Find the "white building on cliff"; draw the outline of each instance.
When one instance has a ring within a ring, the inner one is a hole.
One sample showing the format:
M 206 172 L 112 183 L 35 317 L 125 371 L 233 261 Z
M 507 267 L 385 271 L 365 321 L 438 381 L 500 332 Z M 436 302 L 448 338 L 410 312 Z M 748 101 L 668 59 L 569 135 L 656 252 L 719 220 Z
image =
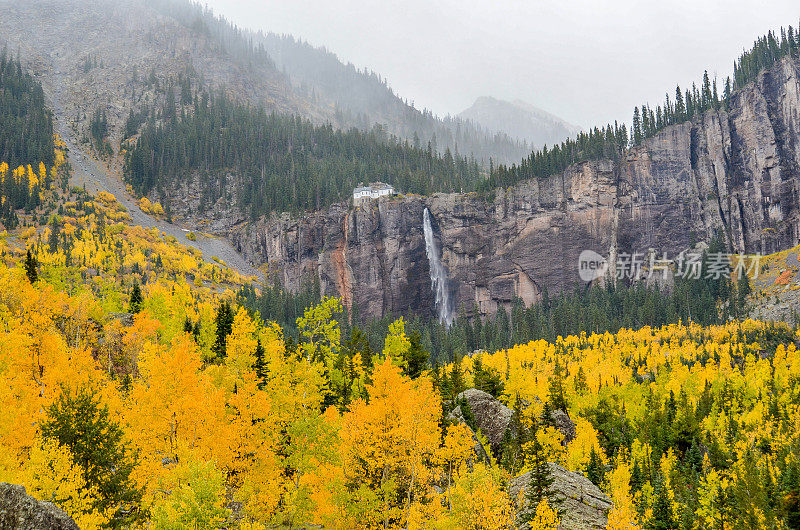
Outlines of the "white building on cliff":
M 368 186 L 354 188 L 353 197 L 354 205 L 359 205 L 366 201 L 373 200 L 383 196 L 395 195 L 395 190 L 392 185 L 380 182 L 372 183 Z

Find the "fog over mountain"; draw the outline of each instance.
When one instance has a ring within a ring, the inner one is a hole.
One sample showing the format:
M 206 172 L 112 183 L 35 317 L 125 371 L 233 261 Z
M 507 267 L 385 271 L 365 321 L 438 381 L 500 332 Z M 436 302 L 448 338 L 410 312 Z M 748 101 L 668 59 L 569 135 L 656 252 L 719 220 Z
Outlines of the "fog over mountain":
M 580 131 L 580 128 L 565 121 L 561 118 L 520 100 L 506 101 L 487 96 L 482 96 L 476 100 L 472 106 L 458 114 L 459 118 L 472 121 L 490 131 L 503 132 L 512 137 L 524 140 L 533 146 L 539 148 L 545 145 L 552 145 L 558 143 Z
M 455 114 L 470 106 L 478 97 L 487 95 L 510 101 L 520 99 L 586 128 L 619 120 L 631 120 L 632 106 L 663 99 L 665 90 L 696 81 L 706 69 L 724 79 L 740 52 L 768 30 L 799 21 L 798 3 L 787 0 L 770 1 L 767 9 L 757 9 L 750 0 L 711 1 L 670 0 L 647 4 L 630 0 L 559 2 L 522 2 L 515 0 L 409 0 L 402 2 L 370 2 L 351 0 L 208 0 L 207 5 L 242 27 L 288 34 L 326 48 L 360 68 L 366 67 L 383 75 L 397 94 L 440 115 Z

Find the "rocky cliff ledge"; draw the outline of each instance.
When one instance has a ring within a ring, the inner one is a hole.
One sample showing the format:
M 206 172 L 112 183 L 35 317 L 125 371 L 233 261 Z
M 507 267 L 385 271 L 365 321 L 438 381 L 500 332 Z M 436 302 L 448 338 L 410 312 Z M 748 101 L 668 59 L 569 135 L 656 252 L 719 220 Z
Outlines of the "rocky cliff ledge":
M 324 293 L 341 296 L 348 306 L 356 305 L 361 315 L 413 313 L 432 315 L 434 304 L 422 227 L 424 207 L 431 211 L 458 308 L 490 315 L 517 297 L 528 303 L 536 301 L 545 287 L 552 293 L 578 284 L 577 261 L 581 250 L 591 249 L 608 256 L 611 252 L 645 252 L 650 248 L 673 255 L 693 241 L 707 239 L 720 230 L 728 236 L 734 251 L 767 253 L 800 243 L 800 208 L 797 201 L 800 184 L 800 63 L 786 59 L 735 95 L 729 110 L 712 110 L 691 122 L 669 127 L 630 151 L 620 161 L 604 160 L 579 163 L 547 179 L 525 181 L 511 188 L 498 190 L 491 199 L 474 194 L 441 194 L 428 197 L 410 196 L 380 200 L 354 209 L 342 204 L 299 218 L 283 215 L 229 229 L 230 237 L 252 262 L 267 262 L 286 287 L 296 290 L 304 279 L 319 277 Z

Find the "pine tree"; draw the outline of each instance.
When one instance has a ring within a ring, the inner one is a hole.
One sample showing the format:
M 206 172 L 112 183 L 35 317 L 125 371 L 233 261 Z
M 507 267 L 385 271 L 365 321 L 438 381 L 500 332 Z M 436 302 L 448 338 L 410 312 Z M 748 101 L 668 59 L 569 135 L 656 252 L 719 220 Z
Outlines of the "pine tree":
M 586 477 L 591 481 L 598 486 L 602 484 L 605 473 L 604 466 L 597 451 L 593 445 L 590 451 L 590 459 L 585 468 Z
M 534 514 L 535 509 L 544 498 L 554 510 L 558 510 L 563 501 L 552 489 L 552 485 L 554 481 L 549 464 L 546 460 L 543 448 L 536 438 L 535 427 L 531 435 L 532 441 L 529 445 L 529 451 L 526 457 L 528 464 L 531 469 L 526 496 L 527 504 L 533 511 L 529 512 L 524 519 L 526 522 L 531 520 Z
M 26 254 L 26 257 L 24 265 L 25 271 L 28 279 L 31 284 L 35 283 L 38 279 L 38 261 L 32 254 L 29 249 Z
M 656 498 L 653 507 L 652 516 L 645 527 L 649 530 L 677 530 L 678 526 L 675 521 L 671 505 L 665 485 L 663 483 L 663 479 L 660 479 L 656 485 Z
M 449 388 L 453 399 L 466 389 L 466 385 L 464 381 L 464 375 L 461 368 L 461 362 L 457 360 L 452 363 L 452 365 L 449 380 Z
M 81 390 L 74 394 L 63 388 L 57 399 L 47 408 L 41 430 L 43 438 L 53 440 L 59 444 L 68 447 L 76 465 L 80 466 L 87 484 L 97 488 L 99 499 L 93 509 L 100 511 L 110 510 L 115 516 L 111 526 L 123 526 L 139 515 L 127 511 L 142 499 L 142 494 L 131 478 L 136 462 L 124 441 L 124 435 L 118 424 L 111 419 L 108 408 L 104 406 L 86 390 Z
M 48 239 L 48 244 L 50 253 L 56 253 L 58 250 L 60 239 L 60 225 L 56 219 L 53 219 L 50 225 L 51 230 Z
M 138 282 L 134 282 L 131 292 L 128 307 L 128 311 L 135 314 L 140 312 L 142 307 L 143 301 L 143 297 L 141 289 Z
M 737 288 L 736 290 L 738 306 L 742 312 L 744 310 L 747 298 L 751 292 L 751 289 L 748 277 L 746 273 L 742 272 L 739 277 L 737 283 Z
M 638 460 L 634 460 L 633 466 L 631 471 L 630 482 L 631 493 L 634 494 L 639 491 L 644 483 L 644 479 L 642 470 Z
M 227 336 L 231 333 L 234 319 L 234 314 L 229 302 L 225 301 L 220 304 L 215 317 L 216 331 L 214 344 L 212 346 L 212 350 L 220 361 L 227 356 L 226 344 L 227 346 Z
M 675 107 L 676 121 L 681 122 L 685 119 L 686 115 L 686 109 L 683 94 L 679 85 L 676 88 L 676 100 Z
M 499 374 L 491 368 L 485 368 L 481 361 L 480 355 L 476 355 L 473 361 L 473 379 L 475 388 L 488 393 L 495 397 L 499 397 L 503 391 L 503 384 Z
M 261 342 L 260 338 L 258 338 L 254 355 L 255 359 L 253 368 L 259 381 L 259 388 L 262 388 L 266 382 L 266 368 L 264 356 L 265 356 L 265 350 Z
M 419 332 L 415 330 L 410 332 L 408 336 L 410 345 L 404 355 L 406 365 L 404 369 L 404 373 L 413 379 L 419 377 L 427 367 L 430 354 L 422 348 L 421 341 L 421 337 Z
M 561 410 L 567 413 L 567 403 L 564 389 L 562 368 L 557 358 L 556 360 L 553 375 L 549 380 L 548 398 L 551 406 L 554 410 Z
M 639 108 L 635 106 L 633 117 L 633 135 L 634 145 L 639 145 L 643 139 L 642 128 L 642 123 L 640 115 Z

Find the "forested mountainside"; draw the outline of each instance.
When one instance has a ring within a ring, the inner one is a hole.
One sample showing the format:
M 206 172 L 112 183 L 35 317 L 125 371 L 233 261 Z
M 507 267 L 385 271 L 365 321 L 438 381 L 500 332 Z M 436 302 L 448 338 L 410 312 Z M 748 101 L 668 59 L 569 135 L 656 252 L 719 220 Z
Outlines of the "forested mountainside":
M 407 193 L 427 194 L 436 191 L 458 191 L 475 188 L 486 176 L 474 159 L 455 158 L 447 148 L 442 157 L 429 146 L 426 150 L 389 136 L 379 127 L 366 133 L 354 128 L 345 133 L 330 126 L 317 126 L 302 118 L 267 113 L 263 107 L 257 108 L 234 102 L 221 93 L 189 92 L 177 102 L 171 96 L 165 109 L 151 110 L 147 119 L 131 114 L 125 128 L 135 137 L 125 144 L 125 178 L 139 195 L 154 195 L 176 213 L 206 216 L 233 210 L 232 222 L 237 222 L 236 212 L 248 213 L 251 221 L 275 212 L 316 210 L 349 199 L 354 188 L 363 183 L 384 181 Z M 200 199 L 188 209 L 178 205 L 191 195 Z M 138 127 L 142 118 L 148 123 Z
M 487 96 L 478 98 L 471 107 L 459 113 L 458 117 L 479 124 L 489 131 L 504 132 L 515 138 L 523 139 L 534 148 L 541 148 L 546 145 L 551 146 L 559 144 L 567 138 L 573 137 L 580 131 L 580 127 L 575 126 L 552 114 L 520 100 L 506 101 Z
M 376 76 L 355 70 L 324 51 L 286 40 L 283 52 L 279 67 L 273 57 L 273 38 L 242 31 L 200 5 L 181 0 L 103 0 L 99 2 L 35 0 L 30 2 L 1 2 L 5 16 L 0 21 L 0 42 L 21 53 L 42 77 L 45 91 L 59 98 L 64 109 L 79 134 L 89 136 L 91 117 L 98 108 L 106 109 L 109 126 L 108 135 L 115 150 L 130 110 L 139 111 L 164 100 L 171 86 L 177 86 L 179 72 L 211 88 L 225 90 L 229 97 L 282 113 L 296 114 L 319 125 L 330 123 L 336 128 L 370 130 L 377 122 L 389 133 L 412 142 L 416 138 L 424 149 L 429 143 L 442 155 L 447 148 L 468 157 L 472 154 L 488 168 L 490 157 L 509 163 L 530 151 L 526 143 L 490 133 L 461 120 L 441 120 L 428 112 L 414 109 L 392 93 L 384 82 L 376 82 Z M 316 68 L 319 60 L 328 63 L 330 74 L 325 81 L 305 79 L 302 73 Z M 46 34 L 36 39 L 26 38 L 30 27 L 47 28 Z M 292 49 L 295 60 L 304 62 L 293 67 L 285 62 Z
M 16 211 L 20 209 L 31 210 L 40 204 L 42 193 L 58 175 L 58 166 L 64 162 L 63 154 L 55 151 L 53 123 L 50 110 L 46 106 L 42 88 L 22 66 L 18 59 L 11 58 L 6 51 L 0 53 L 0 225 L 13 228 L 18 224 Z M 56 156 L 60 157 L 56 165 Z
M 31 2 L 2 2 L 3 16 L 0 20 L 0 38 L 9 50 L 19 51 L 26 64 L 40 77 L 45 93 L 58 104 L 53 110 L 68 119 L 76 135 L 88 139 L 90 135 L 90 122 L 98 108 L 106 111 L 109 128 L 107 132 L 111 144 L 116 150 L 128 112 L 164 99 L 167 92 L 178 83 L 178 74 L 199 79 L 216 88 L 224 88 L 230 95 L 244 102 L 258 103 L 280 112 L 298 114 L 323 122 L 332 118 L 332 113 L 313 104 L 293 90 L 290 82 L 275 67 L 266 54 L 255 49 L 239 36 L 229 38 L 197 28 L 187 27 L 143 0 L 103 1 L 97 2 L 36 0 Z M 31 28 L 39 28 L 37 39 L 30 38 Z

